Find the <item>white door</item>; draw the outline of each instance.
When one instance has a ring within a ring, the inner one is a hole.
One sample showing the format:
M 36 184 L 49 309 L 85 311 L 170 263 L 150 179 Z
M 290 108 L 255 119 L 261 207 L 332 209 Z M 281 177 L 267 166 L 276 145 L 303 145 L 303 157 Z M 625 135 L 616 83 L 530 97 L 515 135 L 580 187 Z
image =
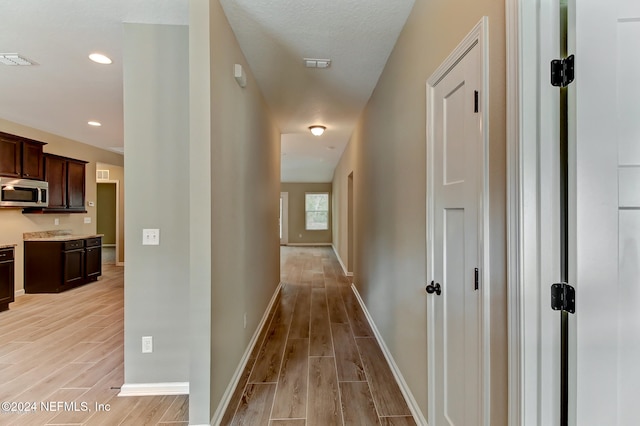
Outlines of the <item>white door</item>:
M 432 264 L 428 277 L 433 280 L 429 289 L 430 327 L 429 345 L 430 351 L 429 374 L 431 378 L 429 420 L 429 425 L 473 426 L 482 424 L 482 357 L 481 278 L 481 242 L 483 178 L 483 148 L 482 117 L 479 100 L 482 95 L 482 46 L 474 42 L 466 49 L 459 49 L 444 63 L 452 65 L 428 87 L 428 110 L 429 218 L 428 229 L 432 230 L 428 252 Z
M 288 192 L 281 192 L 280 197 L 280 211 L 279 218 L 280 240 L 280 244 L 284 245 L 288 244 Z
M 574 347 L 575 376 L 573 386 L 576 425 L 638 425 L 640 421 L 640 128 L 640 2 L 636 0 L 576 0 L 569 15 L 575 17 L 576 80 L 570 87 L 574 92 L 575 134 L 571 163 L 575 169 L 574 218 L 574 232 L 573 236 L 575 255 L 572 280 L 576 289 L 575 337 Z

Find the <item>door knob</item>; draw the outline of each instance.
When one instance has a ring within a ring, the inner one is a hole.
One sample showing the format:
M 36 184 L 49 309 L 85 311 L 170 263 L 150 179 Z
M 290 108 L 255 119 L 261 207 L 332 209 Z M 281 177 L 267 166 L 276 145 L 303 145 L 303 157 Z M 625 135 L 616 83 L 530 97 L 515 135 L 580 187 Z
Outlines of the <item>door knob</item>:
M 439 283 L 435 283 L 435 285 L 433 279 L 429 285 L 427 285 L 426 290 L 427 293 L 430 294 L 436 293 L 436 295 L 440 295 L 441 293 L 441 287 Z

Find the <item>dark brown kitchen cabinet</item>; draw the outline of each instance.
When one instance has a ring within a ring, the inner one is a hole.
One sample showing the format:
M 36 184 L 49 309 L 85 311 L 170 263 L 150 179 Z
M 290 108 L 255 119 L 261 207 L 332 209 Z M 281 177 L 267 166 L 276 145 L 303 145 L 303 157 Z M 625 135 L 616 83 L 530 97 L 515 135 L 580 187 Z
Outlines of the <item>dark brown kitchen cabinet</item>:
M 45 240 L 24 242 L 25 257 L 24 264 L 24 284 L 26 293 L 58 293 L 92 281 L 96 281 L 101 274 L 101 253 L 102 241 L 101 237 L 86 238 L 66 241 L 57 241 Z
M 85 239 L 85 277 L 89 280 L 97 279 L 102 273 L 101 267 L 102 265 L 102 246 L 101 237 L 97 237 L 93 238 Z
M 55 212 L 70 213 L 76 212 L 85 213 L 85 165 L 87 162 L 66 157 L 59 156 L 51 154 L 45 154 L 45 179 L 48 183 L 49 187 L 49 206 L 43 210 L 51 213 Z
M 40 180 L 44 179 L 43 147 L 45 143 L 18 136 L 0 132 L 0 176 Z
M 15 275 L 14 270 L 14 247 L 0 249 L 0 311 L 8 309 L 9 303 L 13 302 L 15 293 L 14 284 Z

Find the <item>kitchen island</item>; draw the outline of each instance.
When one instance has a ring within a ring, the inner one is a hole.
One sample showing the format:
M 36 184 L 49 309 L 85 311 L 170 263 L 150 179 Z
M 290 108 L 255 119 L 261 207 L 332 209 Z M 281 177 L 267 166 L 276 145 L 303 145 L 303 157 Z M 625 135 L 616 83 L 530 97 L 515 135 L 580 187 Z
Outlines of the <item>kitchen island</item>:
M 73 234 L 67 230 L 24 233 L 24 287 L 25 293 L 58 293 L 97 280 L 102 274 L 102 234 L 89 234 L 83 235 Z

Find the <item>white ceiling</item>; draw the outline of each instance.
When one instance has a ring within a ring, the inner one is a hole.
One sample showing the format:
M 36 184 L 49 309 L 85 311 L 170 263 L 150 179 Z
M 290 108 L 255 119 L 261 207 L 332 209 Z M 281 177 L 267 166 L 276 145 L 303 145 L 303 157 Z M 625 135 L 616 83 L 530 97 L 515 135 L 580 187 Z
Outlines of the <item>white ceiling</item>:
M 220 0 L 250 66 L 282 132 L 282 180 L 288 182 L 328 182 L 360 115 L 376 83 L 415 0 Z M 177 24 L 188 24 L 188 0 L 1 0 L 0 11 L 0 53 L 17 53 L 38 64 L 30 67 L 0 65 L 0 117 L 15 122 L 103 148 L 123 150 L 122 68 L 122 22 Z M 329 69 L 306 69 L 303 61 L 304 57 L 332 59 Z M 113 59 L 113 65 L 102 66 L 89 61 L 86 56 L 93 51 L 105 53 Z M 322 137 L 312 137 L 307 128 L 312 124 L 324 124 L 328 129 Z M 99 120 L 104 126 L 97 128 L 86 125 L 89 120 Z

